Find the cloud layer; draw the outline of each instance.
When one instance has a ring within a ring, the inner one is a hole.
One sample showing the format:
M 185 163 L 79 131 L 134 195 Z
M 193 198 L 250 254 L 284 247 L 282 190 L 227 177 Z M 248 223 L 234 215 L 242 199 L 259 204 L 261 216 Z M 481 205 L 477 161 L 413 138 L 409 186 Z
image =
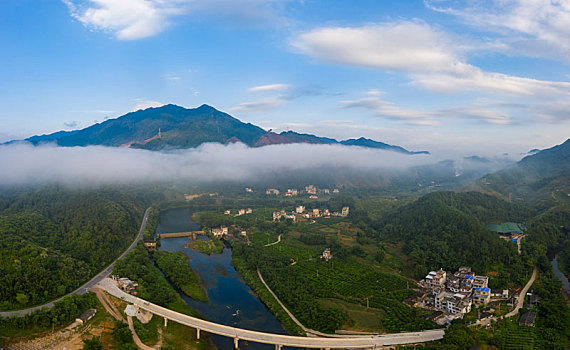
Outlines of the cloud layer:
M 493 91 L 514 95 L 540 96 L 557 95 L 570 96 L 570 82 L 545 81 L 492 72 L 487 72 L 466 62 L 464 57 L 470 51 L 474 50 L 473 46 L 462 45 L 450 35 L 422 22 L 410 21 L 399 21 L 356 27 L 321 27 L 301 34 L 292 39 L 291 44 L 296 51 L 326 62 L 368 67 L 376 69 L 403 72 L 409 74 L 413 83 L 435 91 L 448 93 L 463 90 Z
M 218 18 L 242 25 L 250 26 L 265 23 L 280 23 L 276 10 L 279 5 L 287 0 L 210 0 L 206 1 L 192 0 L 61 0 L 68 7 L 72 16 L 88 28 L 99 31 L 104 31 L 112 33 L 120 40 L 135 40 L 150 37 L 156 35 L 164 30 L 169 26 L 179 17 L 197 13 Z
M 477 27 L 487 32 L 493 32 L 497 34 L 508 48 L 526 55 L 533 56 L 554 57 L 570 63 L 570 1 L 566 0 L 557 1 L 547 0 L 536 0 L 532 1 L 518 0 L 486 1 L 481 0 L 464 2 L 457 2 L 437 0 L 425 2 L 428 7 L 436 11 L 456 16 L 464 20 L 466 24 Z
M 65 148 L 48 145 L 35 147 L 28 144 L 0 145 L 0 185 L 10 185 L 56 183 L 83 185 L 93 185 L 123 183 L 139 183 L 174 180 L 184 180 L 198 182 L 255 180 L 261 173 L 278 173 L 285 170 L 317 169 L 328 166 L 366 169 L 385 168 L 402 170 L 408 167 L 434 162 L 433 157 L 424 155 L 409 156 L 393 152 L 355 147 L 346 147 L 334 145 L 310 145 L 306 144 L 278 145 L 259 148 L 249 148 L 240 144 L 223 145 L 219 144 L 204 144 L 198 148 L 168 153 L 122 148 L 111 148 L 98 146 Z

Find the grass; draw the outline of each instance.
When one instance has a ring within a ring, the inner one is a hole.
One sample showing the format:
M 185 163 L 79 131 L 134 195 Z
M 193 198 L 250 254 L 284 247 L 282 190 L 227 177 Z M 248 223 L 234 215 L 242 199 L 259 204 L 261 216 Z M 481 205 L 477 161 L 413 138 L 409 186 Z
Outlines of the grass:
M 345 326 L 342 327 L 343 330 L 370 332 L 379 333 L 383 329 L 381 319 L 385 315 L 383 311 L 378 309 L 368 308 L 364 306 L 358 305 L 335 299 L 324 299 L 320 301 L 322 306 L 329 307 L 338 307 L 344 310 L 348 315 L 350 319 Z
M 214 239 L 210 238 L 210 239 L 206 241 L 202 240 L 194 240 L 190 242 L 188 246 L 192 249 L 201 253 L 209 255 L 214 254 L 219 254 L 223 252 L 223 245 L 219 239 L 214 238 Z

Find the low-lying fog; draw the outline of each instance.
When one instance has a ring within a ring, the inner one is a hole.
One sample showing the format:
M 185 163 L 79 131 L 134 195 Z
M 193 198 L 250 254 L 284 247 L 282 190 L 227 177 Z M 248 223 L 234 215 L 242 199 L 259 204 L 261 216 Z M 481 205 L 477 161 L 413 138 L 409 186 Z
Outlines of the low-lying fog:
M 231 144 L 227 145 L 208 143 L 194 149 L 180 150 L 168 152 L 155 152 L 135 149 L 95 146 L 66 148 L 53 145 L 32 146 L 31 144 L 16 144 L 0 146 L 0 185 L 16 185 L 54 183 L 63 183 L 79 185 L 93 185 L 117 183 L 137 183 L 182 180 L 199 182 L 255 180 L 260 174 L 324 168 L 345 168 L 397 172 L 404 171 L 410 168 L 432 164 L 448 158 L 438 155 L 409 155 L 388 151 L 373 149 L 335 145 L 318 145 L 302 144 L 276 145 L 257 148 L 250 148 L 242 144 Z M 456 162 L 458 175 L 466 168 L 479 165 L 474 162 L 462 158 Z M 506 165 L 504 160 L 484 163 L 486 167 L 496 170 Z

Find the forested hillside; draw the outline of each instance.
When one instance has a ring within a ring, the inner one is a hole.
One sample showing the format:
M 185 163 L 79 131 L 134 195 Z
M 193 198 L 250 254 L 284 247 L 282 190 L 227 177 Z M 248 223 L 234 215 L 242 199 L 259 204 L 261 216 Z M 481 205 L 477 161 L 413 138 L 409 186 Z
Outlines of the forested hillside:
M 523 222 L 535 214 L 531 209 L 509 203 L 494 197 L 474 192 L 463 193 L 443 192 L 436 192 L 422 197 L 416 201 L 387 213 L 379 219 L 371 222 L 369 234 L 374 234 L 381 241 L 404 242 L 404 252 L 409 255 L 415 278 L 420 278 L 430 270 L 442 268 L 452 270 L 462 265 L 471 266 L 480 273 L 505 265 L 512 266 L 521 263 L 515 245 L 499 238 L 497 234 L 486 229 L 485 225 L 492 222 L 505 221 Z M 511 269 L 513 274 L 509 277 L 514 281 L 522 277 L 517 272 L 524 273 L 522 269 Z M 363 222 L 362 218 L 354 218 Z
M 570 139 L 562 144 L 526 157 L 512 167 L 487 176 L 476 183 L 473 187 L 488 193 L 500 194 L 514 201 L 524 201 L 530 205 L 544 209 L 556 205 L 570 205 L 570 176 Z
M 100 271 L 120 255 L 134 239 L 144 211 L 153 194 L 146 198 L 138 196 L 136 192 L 112 188 L 92 190 L 67 189 L 62 187 L 46 187 L 41 189 L 26 189 L 3 195 L 0 200 L 0 309 L 5 310 L 16 309 L 41 304 L 72 291 Z

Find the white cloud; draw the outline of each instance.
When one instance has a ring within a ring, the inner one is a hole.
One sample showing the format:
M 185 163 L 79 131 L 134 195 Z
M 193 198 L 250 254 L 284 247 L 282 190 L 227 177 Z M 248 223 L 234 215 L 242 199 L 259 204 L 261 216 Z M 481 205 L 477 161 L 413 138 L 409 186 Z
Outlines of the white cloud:
M 319 28 L 303 33 L 292 39 L 291 44 L 296 51 L 323 61 L 341 64 L 363 66 L 383 70 L 403 72 L 409 75 L 413 83 L 435 91 L 450 92 L 461 90 L 496 91 L 506 94 L 535 96 L 556 94 L 570 97 L 570 83 L 566 82 L 546 81 L 484 71 L 466 62 L 464 57 L 474 46 L 457 44 L 449 35 L 422 22 L 399 21 L 392 23 L 387 23 L 358 27 L 331 27 Z
M 531 56 L 548 56 L 560 58 L 566 61 L 570 61 L 570 0 L 509 0 L 453 2 L 459 6 L 447 6 L 448 1 L 424 1 L 428 7 L 436 11 L 457 16 L 463 19 L 466 24 L 478 27 L 485 31 L 498 33 L 514 49 Z
M 453 51 L 452 46 L 445 34 L 423 23 L 402 21 L 361 27 L 330 27 L 318 28 L 300 35 L 291 41 L 292 46 L 302 53 L 324 61 L 345 64 L 349 64 L 407 72 L 444 71 L 452 69 L 457 60 Z
M 164 104 L 160 102 L 152 100 L 137 99 L 136 102 L 135 106 L 133 107 L 131 111 L 135 111 L 142 110 L 149 108 L 154 108 L 163 106 Z
M 264 99 L 257 101 L 244 102 L 239 104 L 238 106 L 233 107 L 228 110 L 233 111 L 264 111 L 277 108 L 284 104 L 287 100 L 281 97 L 272 98 Z
M 180 7 L 181 3 L 177 1 L 141 0 L 87 0 L 83 1 L 63 0 L 69 8 L 72 16 L 78 20 L 84 25 L 95 30 L 100 30 L 113 32 L 119 40 L 130 40 L 139 39 L 155 35 L 161 31 L 170 24 L 170 17 L 179 14 L 183 11 Z
M 397 106 L 386 100 L 376 97 L 367 97 L 362 99 L 342 101 L 341 102 L 345 108 L 360 108 L 372 110 L 375 114 L 392 119 L 404 121 L 406 124 L 419 125 L 435 125 L 440 123 L 432 118 L 436 116 L 434 112 L 430 111 L 425 111 L 405 108 Z
M 291 86 L 287 84 L 269 84 L 267 85 L 263 85 L 251 87 L 249 90 L 251 92 L 258 92 L 277 91 L 285 91 L 291 88 Z
M 201 0 L 61 0 L 69 8 L 71 15 L 85 26 L 94 30 L 112 32 L 119 40 L 135 40 L 153 36 L 163 31 L 174 22 L 176 18 L 194 14 L 197 19 L 206 16 L 223 19 L 233 24 L 252 26 L 262 23 L 276 25 L 282 22 L 278 14 L 282 6 L 292 0 L 209 0 L 205 1 Z
M 143 183 L 173 180 L 204 181 L 239 181 L 248 179 L 254 181 L 263 174 L 290 170 L 317 169 L 328 166 L 347 167 L 366 169 L 389 168 L 405 169 L 410 166 L 434 162 L 430 156 L 410 156 L 388 151 L 333 145 L 311 145 L 305 144 L 277 145 L 258 148 L 249 148 L 242 144 L 205 144 L 195 149 L 182 150 L 170 153 L 156 152 L 124 148 L 111 148 L 99 146 L 79 147 L 59 147 L 48 145 L 34 147 L 28 144 L 15 144 L 0 147 L 0 185 L 10 185 L 44 183 L 63 183 L 77 185 L 91 185 L 125 183 Z M 292 154 L 311 154 L 311 157 L 300 157 L 294 162 L 283 162 Z
M 498 125 L 505 125 L 512 124 L 512 119 L 508 114 L 496 109 L 487 108 L 475 105 L 467 107 L 455 107 L 433 110 L 425 110 L 413 109 L 399 106 L 391 102 L 376 96 L 372 96 L 354 100 L 341 101 L 344 108 L 359 108 L 371 110 L 378 116 L 403 122 L 410 125 L 417 125 L 432 126 L 441 124 L 440 119 L 444 118 L 448 119 L 461 118 L 473 119 L 484 123 Z

